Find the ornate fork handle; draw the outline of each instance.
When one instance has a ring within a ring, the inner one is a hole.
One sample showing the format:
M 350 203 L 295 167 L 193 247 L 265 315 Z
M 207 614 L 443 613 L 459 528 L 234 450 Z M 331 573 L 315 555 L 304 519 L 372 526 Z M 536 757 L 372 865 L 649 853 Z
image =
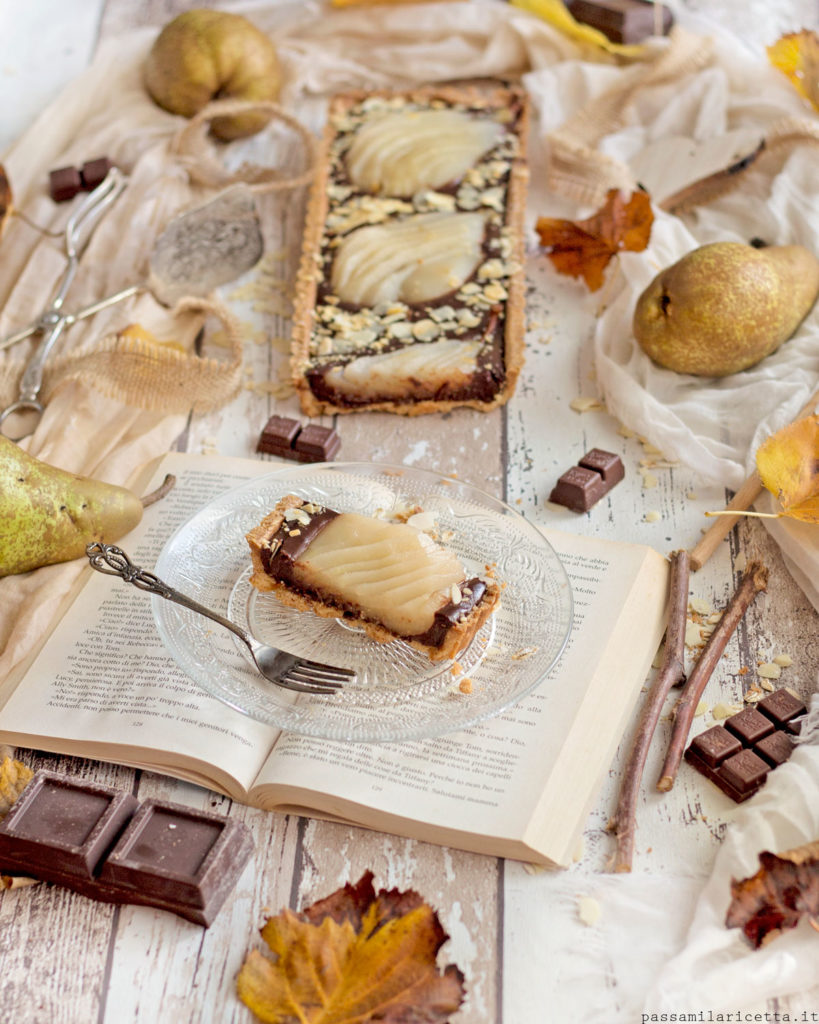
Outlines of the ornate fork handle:
M 87 546 L 86 553 L 93 568 L 102 573 L 117 576 L 141 590 L 157 595 L 205 616 L 230 630 L 249 646 L 253 643 L 250 635 L 235 623 L 171 587 L 154 574 L 134 564 L 125 552 L 117 546 L 95 542 Z

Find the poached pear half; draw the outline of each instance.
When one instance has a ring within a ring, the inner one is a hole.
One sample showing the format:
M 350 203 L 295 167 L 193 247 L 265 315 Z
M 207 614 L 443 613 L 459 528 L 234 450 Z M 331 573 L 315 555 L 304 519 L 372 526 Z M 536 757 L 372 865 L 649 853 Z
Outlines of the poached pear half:
M 143 514 L 143 504 L 140 498 L 126 488 L 73 474 L 36 459 L 10 440 L 0 435 L 0 577 L 22 573 L 41 566 L 67 561 L 84 556 L 87 544 L 97 541 L 109 543 L 122 537 L 140 522 Z
M 749 368 L 777 349 L 794 332 L 811 309 L 819 293 L 819 261 L 813 253 L 799 245 L 756 247 L 738 242 L 718 242 L 699 247 L 658 273 L 638 299 L 633 318 L 633 335 L 642 349 L 659 365 L 678 372 L 704 376 L 722 377 Z

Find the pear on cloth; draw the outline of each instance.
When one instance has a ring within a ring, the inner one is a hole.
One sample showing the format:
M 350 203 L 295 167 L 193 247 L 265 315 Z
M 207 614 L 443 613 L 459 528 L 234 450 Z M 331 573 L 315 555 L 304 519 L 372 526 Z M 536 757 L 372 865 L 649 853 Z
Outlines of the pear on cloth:
M 811 251 L 798 245 L 756 247 L 739 242 L 716 242 L 697 248 L 657 274 L 638 299 L 633 316 L 633 334 L 639 345 L 655 363 L 674 371 L 703 376 L 723 377 L 753 366 L 776 349 L 793 334 L 812 307 L 819 292 L 819 261 Z
M 0 435 L 0 577 L 22 573 L 41 566 L 67 561 L 84 556 L 87 544 L 96 541 L 109 543 L 122 537 L 140 522 L 143 514 L 143 501 L 126 488 L 73 474 L 36 459 L 10 440 Z

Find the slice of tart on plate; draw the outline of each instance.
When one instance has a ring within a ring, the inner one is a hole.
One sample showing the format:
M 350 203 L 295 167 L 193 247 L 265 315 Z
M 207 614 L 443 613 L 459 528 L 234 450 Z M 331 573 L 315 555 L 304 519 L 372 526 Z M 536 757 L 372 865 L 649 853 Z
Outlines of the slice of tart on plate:
M 469 576 L 457 556 L 410 522 L 396 522 L 351 512 L 339 512 L 289 494 L 247 535 L 253 567 L 250 583 L 259 591 L 272 593 L 284 604 L 322 616 L 343 619 L 380 643 L 401 640 L 426 653 L 432 661 L 451 659 L 467 647 L 499 603 L 500 588 L 496 582 Z

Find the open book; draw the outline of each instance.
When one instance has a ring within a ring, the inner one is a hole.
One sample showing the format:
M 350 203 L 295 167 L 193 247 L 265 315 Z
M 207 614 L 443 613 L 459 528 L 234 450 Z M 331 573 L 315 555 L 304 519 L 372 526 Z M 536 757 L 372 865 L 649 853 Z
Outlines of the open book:
M 496 856 L 563 865 L 570 862 L 585 821 L 626 726 L 663 634 L 668 561 L 651 548 L 548 531 L 546 536 L 563 561 L 574 588 L 574 622 L 567 648 L 545 682 L 501 715 L 463 731 L 428 740 L 374 744 L 321 741 L 283 732 L 248 718 L 205 693 L 175 664 L 158 637 L 148 597 L 123 583 L 90 570 L 34 660 L 0 685 L 0 742 L 130 765 L 186 779 L 265 809 L 323 817 Z M 172 453 L 164 458 L 142 490 L 152 489 L 169 471 L 177 476 L 177 486 L 159 503 L 147 509 L 141 524 L 122 542 L 136 563 L 152 569 L 168 536 L 219 493 L 274 470 L 270 462 Z

